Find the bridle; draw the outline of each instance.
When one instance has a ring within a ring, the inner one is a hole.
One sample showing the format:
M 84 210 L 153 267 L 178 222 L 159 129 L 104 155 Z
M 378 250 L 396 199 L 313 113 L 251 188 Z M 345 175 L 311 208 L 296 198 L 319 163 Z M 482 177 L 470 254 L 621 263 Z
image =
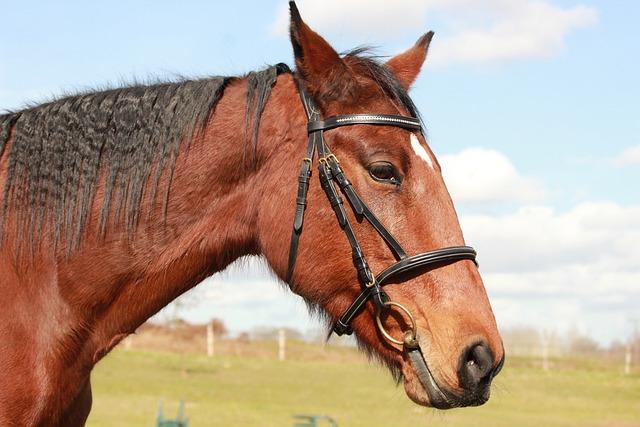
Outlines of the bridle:
M 318 152 L 318 170 L 320 182 L 351 248 L 353 261 L 363 290 L 334 325 L 332 329 L 337 335 L 352 334 L 351 322 L 362 310 L 368 300 L 373 300 L 376 310 L 376 323 L 383 336 L 392 343 L 403 346 L 408 350 L 419 349 L 415 320 L 409 310 L 399 303 L 391 301 L 383 289 L 384 285 L 404 274 L 418 272 L 422 274 L 432 269 L 463 260 L 476 261 L 476 250 L 467 246 L 453 246 L 409 256 L 397 240 L 378 219 L 360 197 L 346 176 L 336 156 L 332 154 L 324 139 L 324 132 L 340 127 L 358 125 L 370 125 L 393 126 L 421 133 L 422 129 L 420 120 L 412 116 L 381 114 L 363 114 L 339 115 L 323 119 L 313 99 L 299 82 L 299 91 L 308 119 L 308 143 L 300 171 L 293 228 L 291 236 L 287 276 L 287 281 L 291 283 L 296 261 L 298 244 L 303 228 L 304 213 L 307 205 L 307 195 L 315 152 Z M 397 261 L 374 276 L 371 271 L 362 248 L 347 216 L 343 200 L 336 186 L 347 199 L 353 211 L 358 219 L 366 219 L 387 244 Z M 380 317 L 382 313 L 395 307 L 405 313 L 410 320 L 411 328 L 404 333 L 402 341 L 394 338 L 385 330 Z

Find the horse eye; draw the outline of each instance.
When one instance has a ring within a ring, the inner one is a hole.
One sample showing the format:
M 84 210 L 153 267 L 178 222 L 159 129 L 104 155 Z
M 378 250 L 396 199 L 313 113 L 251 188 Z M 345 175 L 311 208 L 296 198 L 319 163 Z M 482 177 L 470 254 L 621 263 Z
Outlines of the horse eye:
M 377 162 L 369 165 L 368 170 L 371 177 L 377 181 L 381 182 L 395 185 L 399 185 L 401 181 L 400 175 L 395 166 L 390 163 L 386 162 Z

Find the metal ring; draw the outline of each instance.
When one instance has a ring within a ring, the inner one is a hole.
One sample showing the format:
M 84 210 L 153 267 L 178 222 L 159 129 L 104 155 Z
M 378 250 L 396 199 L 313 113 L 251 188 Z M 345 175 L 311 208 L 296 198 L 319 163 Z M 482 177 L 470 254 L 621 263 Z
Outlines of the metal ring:
M 386 339 L 391 342 L 402 347 L 405 343 L 417 340 L 417 328 L 415 320 L 412 314 L 406 307 L 399 303 L 392 301 L 388 301 L 384 303 L 385 307 L 396 307 L 405 313 L 409 318 L 411 324 L 411 328 L 403 333 L 403 340 L 398 340 L 392 337 L 385 329 L 383 325 L 380 317 L 381 315 L 381 311 L 378 311 L 376 315 L 376 323 L 379 330 Z
M 304 159 L 303 157 L 303 162 L 308 162 L 306 163 L 312 164 L 312 159 L 307 157 L 305 157 Z

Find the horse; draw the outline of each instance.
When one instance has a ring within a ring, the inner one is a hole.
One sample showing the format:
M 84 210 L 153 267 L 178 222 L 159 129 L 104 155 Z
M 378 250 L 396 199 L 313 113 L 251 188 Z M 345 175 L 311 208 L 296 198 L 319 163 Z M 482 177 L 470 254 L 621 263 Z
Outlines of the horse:
M 479 405 L 488 400 L 491 382 L 504 363 L 504 349 L 473 252 L 467 247 L 439 165 L 424 136 L 423 125 L 408 92 L 425 61 L 433 33 L 425 33 L 411 48 L 383 62 L 361 48 L 342 55 L 304 22 L 294 2 L 290 3 L 290 33 L 296 71 L 281 63 L 240 77 L 216 77 L 132 86 L 74 95 L 0 115 L 0 186 L 2 190 L 0 252 L 0 424 L 4 426 L 83 426 L 92 404 L 91 369 L 122 340 L 168 303 L 242 256 L 257 255 L 265 259 L 275 274 L 341 333 L 354 333 L 362 350 L 381 361 L 417 404 L 440 408 Z

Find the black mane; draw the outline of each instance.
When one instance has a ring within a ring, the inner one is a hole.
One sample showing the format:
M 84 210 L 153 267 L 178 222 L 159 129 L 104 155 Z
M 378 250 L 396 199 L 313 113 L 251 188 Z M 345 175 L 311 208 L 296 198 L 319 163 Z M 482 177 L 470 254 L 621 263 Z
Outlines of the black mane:
M 8 154 L 8 167 L 3 199 L 0 205 L 0 243 L 5 220 L 10 209 L 18 209 L 19 230 L 30 232 L 21 239 L 33 240 L 35 232 L 42 231 L 45 220 L 51 224 L 55 243 L 63 239 L 71 250 L 79 241 L 86 224 L 98 181 L 104 176 L 106 180 L 105 195 L 99 219 L 100 232 L 105 233 L 109 215 L 114 211 L 116 221 L 126 224 L 127 231 L 133 232 L 137 224 L 144 189 L 150 183 L 151 200 L 155 202 L 159 180 L 165 173 L 170 183 L 181 142 L 190 140 L 206 123 L 224 92 L 226 86 L 238 77 L 211 77 L 202 79 L 125 87 L 67 97 L 0 116 L 0 157 L 11 135 L 11 148 Z M 247 75 L 244 166 L 255 165 L 258 133 L 261 115 L 279 74 L 291 72 L 285 64 L 279 64 Z M 368 48 L 359 48 L 344 54 L 351 59 L 358 72 L 376 82 L 384 94 L 414 117 L 419 117 L 416 107 L 393 73 L 370 54 Z M 170 185 L 160 197 L 165 210 Z
M 86 224 L 97 183 L 103 173 L 106 178 L 105 196 L 100 217 L 100 230 L 104 233 L 110 210 L 115 209 L 116 218 L 123 221 L 131 233 L 137 224 L 143 190 L 147 183 L 151 184 L 151 200 L 155 200 L 156 192 L 161 176 L 166 173 L 170 181 L 181 142 L 188 141 L 204 125 L 222 96 L 225 88 L 236 77 L 212 77 L 203 79 L 145 85 L 138 85 L 67 97 L 0 116 L 0 157 L 10 136 L 11 142 L 3 201 L 0 207 L 0 232 L 10 208 L 22 207 L 18 219 L 21 230 L 29 230 L 31 239 L 35 231 L 41 231 L 46 217 L 53 226 L 56 242 L 64 238 L 71 247 L 77 243 Z M 247 132 L 248 138 L 255 147 L 261 114 L 278 74 L 289 69 L 281 66 L 274 66 L 248 74 L 247 109 L 247 126 L 252 125 L 252 132 Z M 162 200 L 166 208 L 168 185 Z

